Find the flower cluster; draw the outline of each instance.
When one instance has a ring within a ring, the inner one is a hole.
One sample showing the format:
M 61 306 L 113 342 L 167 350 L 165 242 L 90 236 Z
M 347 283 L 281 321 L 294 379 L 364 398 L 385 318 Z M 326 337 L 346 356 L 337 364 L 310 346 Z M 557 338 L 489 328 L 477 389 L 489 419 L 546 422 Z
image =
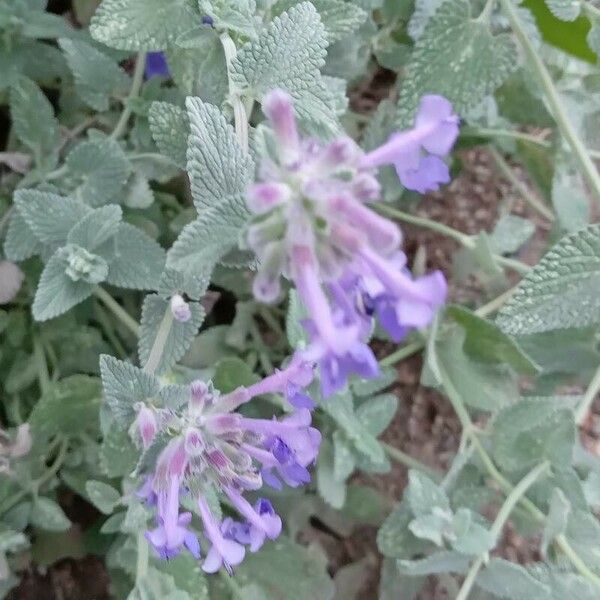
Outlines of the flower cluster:
M 156 527 L 145 535 L 160 558 L 167 559 L 176 556 L 185 548 L 196 558 L 201 557 L 201 546 L 197 535 L 191 527 L 192 511 L 181 511 L 182 503 L 193 508 L 202 522 L 204 534 L 210 545 L 203 562 L 205 572 L 214 572 L 223 567 L 229 570 L 243 560 L 247 545 L 251 552 L 258 550 L 267 538 L 274 539 L 280 534 L 282 524 L 269 499 L 260 498 L 252 505 L 244 496 L 245 491 L 257 491 L 265 484 L 280 489 L 284 483 L 295 488 L 311 480 L 307 469 L 316 459 L 321 437 L 319 432 L 311 426 L 311 413 L 306 407 L 307 398 L 302 391 L 313 379 L 313 366 L 295 358 L 288 367 L 248 387 L 243 387 L 223 396 L 210 385 L 198 380 L 190 384 L 188 405 L 179 410 L 153 407 L 142 403 L 137 408 L 137 416 L 132 427 L 132 435 L 151 456 L 158 449 L 158 456 L 138 495 L 156 509 Z M 295 410 L 281 419 L 248 418 L 235 410 L 256 396 L 270 393 L 282 393 Z M 231 508 L 241 516 L 241 521 L 230 517 L 219 520 L 210 502 L 211 490 L 216 490 L 224 496 Z
M 382 165 L 393 164 L 404 186 L 422 192 L 435 189 L 449 180 L 448 168 L 442 159 L 450 150 L 458 134 L 458 119 L 446 98 L 433 95 L 423 97 L 412 130 L 394 134 L 384 145 L 366 154 L 347 136 L 325 144 L 299 136 L 291 97 L 283 90 L 273 90 L 263 100 L 263 110 L 271 126 L 273 136 L 265 145 L 267 151 L 260 168 L 261 182 L 250 186 L 246 201 L 255 218 L 248 232 L 248 243 L 261 262 L 253 286 L 255 297 L 264 302 L 274 302 L 280 294 L 282 275 L 292 280 L 310 317 L 303 323 L 311 341 L 303 356 L 320 364 L 322 392 L 327 396 L 342 388 L 349 374 L 356 373 L 365 378 L 375 376 L 378 371 L 377 362 L 367 343 L 374 315 L 395 341 L 402 339 L 409 330 L 426 326 L 446 297 L 446 281 L 439 271 L 415 279 L 406 267 L 406 256 L 400 250 L 402 238 L 398 227 L 372 210 L 368 205 L 380 197 L 380 188 L 375 169 Z

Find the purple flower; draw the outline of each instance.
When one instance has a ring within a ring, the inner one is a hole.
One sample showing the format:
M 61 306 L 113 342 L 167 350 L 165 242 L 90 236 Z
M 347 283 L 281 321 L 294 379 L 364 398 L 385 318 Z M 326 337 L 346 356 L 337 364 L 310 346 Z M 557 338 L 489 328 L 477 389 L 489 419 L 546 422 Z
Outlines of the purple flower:
M 254 552 L 268 539 L 275 539 L 281 531 L 282 521 L 266 498 L 252 506 L 243 496 L 246 491 L 258 489 L 274 480 L 281 486 L 280 478 L 294 486 L 311 481 L 307 467 L 315 462 L 321 438 L 320 433 L 312 427 L 310 410 L 303 409 L 281 419 L 256 419 L 234 412 L 239 406 L 260 395 L 273 393 L 303 395 L 302 389 L 313 380 L 313 365 L 298 353 L 285 368 L 248 387 L 242 387 L 222 396 L 209 384 L 196 380 L 189 385 L 189 401 L 177 409 L 141 407 L 134 425 L 150 420 L 153 425 L 153 444 L 160 444 L 164 437 L 170 440 L 159 453 L 151 474 L 144 474 L 145 481 L 136 494 L 156 510 L 156 527 L 145 534 L 159 558 L 168 559 L 178 555 L 184 547 L 197 558 L 201 554 L 197 535 L 190 529 L 191 513 L 180 512 L 180 495 L 189 494 L 198 502 L 206 539 L 212 544 L 202 567 L 209 573 L 223 567 L 229 571 L 243 559 L 245 550 L 241 543 L 249 545 Z M 211 512 L 205 498 L 204 485 L 211 485 L 227 497 L 244 521 L 239 522 L 228 519 L 219 524 Z
M 146 533 L 146 537 L 153 547 L 160 558 L 169 559 L 178 555 L 184 545 L 195 558 L 200 558 L 200 547 L 196 535 L 188 529 L 192 517 L 190 512 L 179 514 L 179 498 L 180 478 L 174 475 L 169 479 L 167 490 L 162 490 L 157 493 L 157 502 L 158 510 L 157 514 L 158 526 L 153 530 Z
M 423 193 L 439 189 L 439 185 L 450 182 L 448 167 L 441 158 L 449 153 L 458 135 L 459 129 L 459 118 L 453 111 L 452 106 L 448 100 L 439 95 L 427 95 L 422 98 L 415 120 L 414 128 L 407 131 L 393 134 L 387 143 L 369 153 L 362 158 L 360 164 L 363 169 L 371 169 L 387 164 L 393 164 L 404 187 Z
M 249 228 L 247 241 L 260 262 L 253 286 L 254 295 L 260 301 L 273 302 L 280 296 L 282 275 L 292 281 L 308 314 L 306 325 L 310 339 L 309 347 L 298 351 L 306 360 L 319 364 L 322 393 L 327 396 L 343 388 L 349 376 L 373 377 L 378 373 L 377 362 L 367 344 L 375 315 L 395 339 L 400 339 L 409 329 L 426 326 L 445 299 L 447 285 L 440 272 L 415 280 L 405 268 L 405 257 L 400 251 L 402 236 L 396 224 L 374 212 L 367 204 L 379 198 L 380 186 L 375 176 L 376 166 L 395 163 L 404 185 L 425 191 L 448 179 L 448 170 L 441 158 L 449 152 L 458 134 L 458 120 L 447 100 L 439 96 L 423 97 L 413 129 L 393 135 L 388 143 L 365 156 L 353 140 L 344 136 L 325 144 L 313 139 L 303 139 L 298 132 L 291 96 L 282 90 L 272 90 L 263 99 L 263 110 L 272 128 L 274 144 L 267 144 L 259 171 L 261 181 L 250 186 L 247 192 L 247 203 L 255 218 Z M 287 394 L 291 403 L 299 408 L 310 406 L 292 385 Z M 397 256 L 404 256 L 404 263 L 398 267 Z
M 300 409 L 280 422 L 258 419 L 247 419 L 244 424 L 248 430 L 262 436 L 262 443 L 253 445 L 245 444 L 244 449 L 251 457 L 262 464 L 261 476 L 266 483 L 276 489 L 281 489 L 281 483 L 274 471 L 292 488 L 310 482 L 310 475 L 306 467 L 315 462 L 322 436 L 318 430 L 310 426 L 311 419 L 309 409 Z
M 266 499 L 262 498 L 257 501 L 254 507 L 236 491 L 232 489 L 226 489 L 225 491 L 233 505 L 240 514 L 246 518 L 247 522 L 246 526 L 237 528 L 234 534 L 236 540 L 241 543 L 250 545 L 250 551 L 255 552 L 263 545 L 266 538 L 273 540 L 277 538 L 281 532 L 282 526 L 281 518 L 276 513 L 270 501 Z
M 145 75 L 146 81 L 154 77 L 161 77 L 168 78 L 171 76 L 164 52 L 160 51 L 155 52 L 148 52 L 146 56 Z
M 209 506 L 204 497 L 200 497 L 198 501 L 199 508 L 204 527 L 205 533 L 211 544 L 211 548 L 208 552 L 202 568 L 205 572 L 212 573 L 217 572 L 223 565 L 230 574 L 232 573 L 232 567 L 241 563 L 245 555 L 245 551 L 244 546 L 232 539 L 228 539 L 228 523 L 224 521 L 220 527 L 211 511 Z

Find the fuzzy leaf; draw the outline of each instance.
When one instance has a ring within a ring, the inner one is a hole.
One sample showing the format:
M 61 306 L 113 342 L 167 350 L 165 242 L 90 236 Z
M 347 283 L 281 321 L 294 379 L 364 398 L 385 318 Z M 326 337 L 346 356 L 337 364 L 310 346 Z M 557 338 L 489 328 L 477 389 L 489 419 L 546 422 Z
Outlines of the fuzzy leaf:
M 336 509 L 341 509 L 345 503 L 346 495 L 346 484 L 344 480 L 339 479 L 334 476 L 334 446 L 327 440 L 323 440 L 320 447 L 316 471 L 316 478 L 317 488 L 320 495 L 329 505 Z
M 165 263 L 165 252 L 159 244 L 140 229 L 128 223 L 120 223 L 115 239 L 115 253 L 109 266 L 107 282 L 117 286 L 130 289 L 151 290 L 157 288 Z
M 75 375 L 63 379 L 51 385 L 50 389 L 40 399 L 31 413 L 29 419 L 33 438 L 37 443 L 59 433 L 63 435 L 75 435 L 86 432 L 93 436 L 98 435 L 98 415 L 101 404 L 101 386 L 98 378 L 79 375 Z
M 357 414 L 355 414 L 352 397 L 349 393 L 338 393 L 324 403 L 322 407 L 336 422 L 341 429 L 343 430 L 358 452 L 362 454 L 372 462 L 378 463 L 384 460 L 385 454 L 381 446 L 377 440 L 368 430 L 363 421 L 359 419 Z
M 196 302 L 189 302 L 192 317 L 186 322 L 179 322 L 172 318 L 169 302 L 154 293 L 145 297 L 142 309 L 141 329 L 138 347 L 139 358 L 141 364 L 146 363 L 163 319 L 168 318 L 172 320 L 168 335 L 164 343 L 161 359 L 156 371 L 159 374 L 167 370 L 174 364 L 181 359 L 191 344 L 198 331 L 205 317 L 205 312 L 202 306 Z
M 253 583 L 259 585 L 267 591 L 261 596 L 261 600 L 274 600 L 284 598 L 292 598 L 296 600 L 332 600 L 334 595 L 334 585 L 325 568 L 325 561 L 322 556 L 315 551 L 295 543 L 288 538 L 282 535 L 275 541 L 264 546 L 260 552 L 247 554 L 243 563 L 236 568 L 236 581 L 241 587 Z
M 242 150 L 231 126 L 217 107 L 203 102 L 197 98 L 187 98 L 186 103 L 190 132 L 187 154 L 187 168 L 190 179 L 194 203 L 199 212 L 203 209 L 217 207 L 230 198 L 242 196 L 253 179 L 254 173 L 254 165 L 251 157 Z
M 319 71 L 325 62 L 327 39 L 324 27 L 317 12 L 310 2 L 302 2 L 281 15 L 274 18 L 255 41 L 248 43 L 241 48 L 231 65 L 230 77 L 240 89 L 260 101 L 266 92 L 277 87 L 287 90 L 294 97 L 296 113 L 310 131 L 320 135 L 337 130 L 334 95 L 324 82 Z M 283 47 L 287 48 L 285 52 L 279 51 Z
M 62 38 L 59 43 L 75 80 L 75 89 L 85 103 L 95 110 L 101 112 L 108 110 L 111 96 L 122 93 L 127 90 L 130 84 L 129 78 L 113 59 L 96 48 L 82 41 Z
M 389 426 L 398 408 L 398 398 L 393 394 L 382 394 L 368 399 L 355 411 L 358 418 L 364 425 L 371 435 L 378 436 Z
M 92 211 L 82 218 L 70 231 L 66 240 L 72 244 L 76 244 L 92 252 L 103 244 L 117 233 L 122 217 L 122 211 L 120 207 L 115 205 L 108 205 Z
M 181 168 L 185 170 L 186 164 L 186 156 L 189 132 L 189 120 L 184 110 L 178 106 L 165 102 L 153 102 L 149 110 L 148 116 L 149 124 L 154 140 L 162 154 L 170 159 Z
M 59 130 L 52 106 L 37 84 L 25 77 L 21 77 L 11 89 L 10 94 L 10 110 L 14 132 L 21 142 L 31 150 L 38 166 L 49 170 L 55 166 L 57 159 L 57 145 L 59 141 Z
M 38 497 L 33 504 L 30 517 L 31 523 L 41 529 L 49 531 L 64 531 L 70 529 L 71 523 L 58 503 L 51 499 L 46 497 Z
M 401 573 L 407 574 L 412 576 L 427 575 L 443 573 L 465 573 L 469 565 L 470 557 L 455 551 L 440 551 L 418 560 L 398 560 L 398 568 Z
M 131 172 L 131 167 L 120 145 L 114 141 L 107 138 L 81 142 L 69 152 L 65 160 L 70 174 L 80 183 L 75 192 L 77 196 L 91 206 L 100 206 L 112 202 L 121 202 L 123 189 Z
M 208 278 L 216 262 L 237 246 L 242 230 L 248 219 L 249 215 L 243 198 L 234 196 L 214 208 L 203 211 L 197 219 L 185 226 L 182 232 L 170 250 L 167 257 L 167 267 L 182 271 L 186 276 L 200 281 L 205 280 L 208 286 Z
M 16 192 L 14 196 L 14 202 L 18 212 L 23 218 L 29 228 L 41 243 L 51 245 L 65 244 L 70 229 L 82 218 L 92 210 L 81 202 L 72 198 L 35 190 L 23 189 Z
M 480 573 L 476 580 L 478 586 L 496 595 L 513 600 L 529 600 L 533 598 L 546 599 L 552 598 L 551 589 L 547 586 L 533 578 L 522 566 L 494 557 Z
M 459 306 L 450 306 L 446 312 L 467 332 L 463 347 L 466 353 L 477 360 L 484 362 L 508 364 L 517 372 L 528 375 L 536 375 L 540 368 L 525 353 L 512 338 L 505 334 L 494 324 Z
M 546 0 L 546 4 L 554 16 L 564 21 L 575 21 L 581 12 L 581 4 L 580 0 Z
M 108 515 L 112 513 L 115 507 L 120 502 L 121 494 L 111 486 L 101 481 L 92 481 L 86 481 L 85 488 L 88 496 L 93 505 L 104 514 Z
M 497 322 L 504 332 L 514 335 L 521 335 L 574 327 L 582 327 L 600 323 L 600 225 L 591 225 L 585 228 L 562 238 L 523 279 L 515 293 L 499 313 Z
M 32 308 L 34 318 L 38 321 L 45 321 L 64 313 L 87 298 L 92 294 L 93 285 L 82 279 L 75 281 L 66 274 L 67 263 L 59 249 L 50 259 L 46 265 L 40 278 Z
M 367 17 L 366 11 L 354 4 L 340 0 L 311 0 L 311 2 L 318 12 L 326 31 L 329 43 L 335 42 L 357 30 Z M 272 9 L 274 15 L 280 14 L 293 6 L 298 4 L 301 0 L 279 0 Z
M 435 93 L 443 95 L 451 101 L 456 111 L 460 114 L 477 105 L 500 85 L 519 63 L 514 42 L 509 34 L 492 35 L 487 24 L 472 20 L 469 1 L 465 0 L 445 0 L 433 14 L 415 45 L 411 59 L 406 69 L 406 75 L 399 99 L 399 121 L 402 126 L 410 125 L 422 95 Z
M 10 218 L 3 248 L 7 259 L 15 261 L 22 261 L 41 252 L 42 245 L 34 234 L 31 229 L 18 211 L 14 211 Z
M 502 410 L 496 418 L 492 436 L 494 456 L 498 464 L 508 471 L 526 470 L 548 458 L 557 468 L 565 468 L 571 464 L 576 431 L 572 410 L 573 398 L 559 396 L 552 398 L 526 398 Z
M 152 375 L 130 364 L 107 355 L 100 355 L 100 366 L 104 395 L 118 426 L 124 428 L 129 426 L 135 414 L 134 405 L 138 402 L 145 401 L 156 396 L 160 387 L 158 380 Z
M 91 21 L 90 32 L 94 39 L 111 47 L 123 50 L 146 51 L 158 51 L 174 44 L 177 38 L 188 30 L 193 23 L 199 22 L 200 18 L 196 0 L 174 0 L 165 3 L 164 0 L 103 0 Z

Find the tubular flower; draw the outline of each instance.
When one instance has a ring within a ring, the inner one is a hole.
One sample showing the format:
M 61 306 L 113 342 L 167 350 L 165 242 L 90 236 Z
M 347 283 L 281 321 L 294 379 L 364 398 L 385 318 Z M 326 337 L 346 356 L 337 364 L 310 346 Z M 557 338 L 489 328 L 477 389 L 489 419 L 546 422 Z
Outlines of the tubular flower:
M 272 138 L 265 142 L 266 153 L 260 167 L 260 181 L 247 190 L 247 205 L 256 217 L 248 229 L 247 243 L 258 257 L 260 265 L 253 284 L 254 296 L 262 302 L 274 302 L 280 294 L 282 275 L 292 280 L 309 316 L 304 324 L 311 342 L 304 352 L 305 359 L 320 364 L 322 393 L 327 396 L 343 388 L 349 375 L 355 373 L 364 378 L 378 375 L 377 362 L 366 342 L 372 328 L 372 317 L 376 316 L 393 339 L 398 341 L 412 329 L 426 326 L 445 300 L 447 288 L 444 276 L 439 271 L 415 279 L 406 268 L 406 257 L 401 251 L 402 234 L 394 223 L 374 212 L 367 204 L 379 198 L 380 188 L 374 169 L 385 164 L 394 164 L 402 183 L 407 187 L 421 191 L 432 189 L 449 180 L 448 169 L 442 159 L 450 150 L 458 134 L 458 120 L 448 100 L 439 96 L 423 97 L 413 129 L 393 135 L 386 144 L 366 155 L 350 138 L 341 138 L 325 144 L 301 137 L 297 128 L 291 96 L 281 90 L 273 90 L 264 97 L 263 110 L 272 128 Z
M 212 385 L 197 380 L 190 385 L 188 403 L 176 413 L 169 408 L 138 407 L 138 415 L 132 429 L 133 436 L 150 455 L 157 456 L 149 472 L 143 473 L 143 483 L 137 495 L 156 511 L 156 526 L 145 534 L 159 558 L 168 559 L 176 556 L 185 548 L 196 558 L 200 557 L 201 550 L 197 535 L 191 528 L 192 513 L 180 510 L 183 497 L 188 510 L 193 505 L 201 521 L 208 547 L 203 564 L 204 571 L 213 572 L 223 567 L 229 571 L 244 559 L 246 544 L 253 553 L 268 539 L 275 539 L 281 532 L 282 524 L 271 503 L 263 497 L 253 506 L 243 497 L 246 491 L 260 489 L 264 483 L 280 488 L 282 480 L 293 487 L 310 481 L 309 466 L 315 462 L 321 439 L 320 432 L 311 426 L 311 413 L 305 408 L 300 408 L 281 419 L 251 418 L 236 412 L 237 408 L 259 395 L 274 393 L 296 397 L 304 394 L 303 388 L 312 381 L 313 366 L 296 357 L 286 368 L 248 387 L 242 387 L 222 396 Z M 221 494 L 241 517 L 236 521 L 229 517 L 219 522 L 209 502 L 215 491 Z

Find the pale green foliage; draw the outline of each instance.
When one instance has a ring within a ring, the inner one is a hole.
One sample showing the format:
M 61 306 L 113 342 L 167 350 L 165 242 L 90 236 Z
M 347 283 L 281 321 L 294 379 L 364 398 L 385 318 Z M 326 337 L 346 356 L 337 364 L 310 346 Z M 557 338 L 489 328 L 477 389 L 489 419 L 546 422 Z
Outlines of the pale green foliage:
M 366 11 L 352 3 L 341 0 L 315 0 L 311 2 L 318 12 L 327 34 L 327 38 L 330 44 L 339 40 L 355 31 L 366 20 L 367 16 Z M 300 3 L 302 0 L 278 0 L 273 7 L 273 13 L 277 15 Z
M 187 168 L 190 179 L 194 203 L 198 211 L 209 208 L 218 208 L 231 199 L 239 198 L 239 204 L 243 203 L 242 197 L 253 176 L 254 164 L 251 158 L 240 146 L 233 129 L 219 109 L 196 98 L 187 98 L 186 104 L 190 130 L 187 154 Z
M 296 110 L 299 117 L 309 129 L 317 131 L 323 127 L 330 131 L 334 131 L 338 128 L 333 116 L 335 105 L 334 97 L 320 75 L 320 70 L 325 63 L 327 40 L 325 29 L 316 10 L 310 2 L 302 2 L 275 18 L 260 35 L 256 41 L 250 42 L 241 48 L 231 66 L 231 78 L 242 91 L 260 101 L 266 92 L 277 87 L 285 89 L 294 97 Z M 279 47 L 286 47 L 286 52 L 280 52 Z
M 188 30 L 191 24 L 201 19 L 196 2 L 192 0 L 176 0 L 166 3 L 161 0 L 104 0 L 92 18 L 90 32 L 95 39 L 111 47 L 123 50 L 160 50 L 175 42 L 179 35 Z
M 149 123 L 153 138 L 162 154 L 171 160 L 181 168 L 184 169 L 186 165 L 186 156 L 188 144 L 189 128 L 189 121 L 185 111 L 179 107 L 165 102 L 153 102 L 150 108 L 148 115 Z
M 92 108 L 100 112 L 108 110 L 110 98 L 114 95 L 123 94 L 130 84 L 129 79 L 125 72 L 108 56 L 96 48 L 82 41 L 67 39 L 60 39 L 59 44 L 65 55 L 67 62 L 75 80 L 76 90 L 83 100 Z
M 190 302 L 191 316 L 190 320 L 183 322 L 173 321 L 163 348 L 160 363 L 157 369 L 158 373 L 164 372 L 183 357 L 197 333 L 204 319 L 205 315 L 203 307 L 195 302 Z M 141 331 L 138 346 L 138 352 L 141 364 L 146 364 L 159 328 L 164 318 L 172 318 L 169 302 L 157 295 L 147 295 L 142 308 Z
M 545 0 L 548 7 L 553 14 L 553 15 L 562 20 L 567 21 L 574 21 L 579 15 L 581 11 L 581 0 Z
M 28 78 L 22 77 L 10 90 L 10 102 L 11 116 L 15 132 L 20 141 L 32 152 L 37 165 L 41 168 L 50 169 L 56 164 L 56 146 L 59 136 L 58 123 L 54 115 L 53 109 L 50 103 L 37 85 Z
M 524 279 L 513 296 L 500 312 L 497 322 L 504 331 L 510 334 L 522 335 L 571 327 L 581 327 L 598 323 L 600 311 L 600 229 L 597 225 L 592 225 L 565 237 L 554 246 Z
M 480 103 L 483 98 L 494 91 L 508 76 L 518 63 L 515 45 L 509 34 L 492 35 L 487 23 L 472 20 L 469 3 L 465 0 L 445 0 L 428 21 L 414 48 L 407 70 L 406 82 L 402 87 L 399 99 L 399 122 L 405 126 L 410 123 L 422 94 L 435 93 L 443 95 L 449 99 L 459 114 Z

